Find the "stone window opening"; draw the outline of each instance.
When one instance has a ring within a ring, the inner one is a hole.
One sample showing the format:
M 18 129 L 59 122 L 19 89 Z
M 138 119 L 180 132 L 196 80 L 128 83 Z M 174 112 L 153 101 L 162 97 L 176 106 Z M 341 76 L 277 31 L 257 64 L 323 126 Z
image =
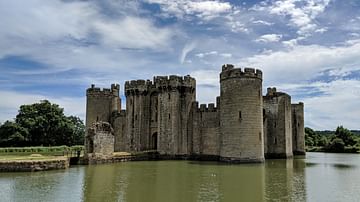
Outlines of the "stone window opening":
M 263 133 L 259 132 L 259 141 L 263 140 L 262 139 L 262 134 Z
M 155 132 L 151 137 L 151 149 L 153 150 L 157 150 L 157 132 Z
M 277 144 L 277 140 L 275 136 L 274 141 L 275 146 Z
M 97 115 L 96 120 L 97 123 L 99 121 L 99 117 Z
M 276 128 L 276 121 L 274 124 L 274 128 Z
M 88 147 L 88 153 L 93 153 L 94 149 L 94 145 L 93 140 L 89 138 L 88 141 L 89 146 Z
M 170 101 L 171 97 L 170 93 L 168 93 L 168 94 L 168 98 Z
M 240 110 L 239 112 L 239 121 L 243 120 L 242 119 L 242 114 Z
M 168 117 L 170 121 L 171 116 L 169 112 Z

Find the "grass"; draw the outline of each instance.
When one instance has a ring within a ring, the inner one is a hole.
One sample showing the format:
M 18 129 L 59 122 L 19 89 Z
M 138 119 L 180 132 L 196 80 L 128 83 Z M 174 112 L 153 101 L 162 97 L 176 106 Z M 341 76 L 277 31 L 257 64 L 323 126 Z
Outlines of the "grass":
M 0 162 L 17 161 L 33 161 L 50 160 L 56 160 L 64 158 L 64 156 L 46 156 L 39 154 L 32 154 L 28 155 L 1 155 L 0 158 Z
M 53 147 L 14 147 L 0 148 L 0 162 L 3 161 L 23 161 L 46 160 L 54 160 L 65 157 L 76 156 L 78 151 L 79 151 L 81 156 L 82 154 L 83 156 L 84 146 L 74 146 L 70 147 L 66 146 L 55 146 Z
M 84 146 L 78 145 L 80 146 L 70 146 L 72 147 L 64 146 L 55 146 L 45 147 L 41 146 L 33 147 L 10 147 L 0 148 L 0 155 L 6 153 L 58 153 L 71 152 L 82 151 L 84 150 Z

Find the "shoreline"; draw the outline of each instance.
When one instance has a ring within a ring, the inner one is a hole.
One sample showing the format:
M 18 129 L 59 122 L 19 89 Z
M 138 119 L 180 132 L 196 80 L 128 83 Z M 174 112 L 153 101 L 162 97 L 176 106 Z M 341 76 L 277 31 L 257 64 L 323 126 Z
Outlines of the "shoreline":
M 17 159 L 15 155 L 13 159 L 0 159 L 0 172 L 31 172 L 51 170 L 62 169 L 66 169 L 73 165 L 86 165 L 107 164 L 131 161 L 150 161 L 173 160 L 184 160 L 207 161 L 212 161 L 220 163 L 228 164 L 232 164 L 235 162 L 219 161 L 219 156 L 183 155 L 177 155 L 173 156 L 169 155 L 162 155 L 157 152 L 151 151 L 153 152 L 131 153 L 122 152 L 118 153 L 114 153 L 113 155 L 107 155 L 91 154 L 86 157 L 78 157 L 56 156 L 45 156 L 39 155 L 38 157 L 42 159 L 31 159 L 31 155 L 29 156 L 18 156 Z M 329 153 L 340 153 L 338 152 L 310 151 L 309 151 L 306 152 Z M 299 156 L 307 156 L 305 155 L 294 155 L 293 159 Z M 243 163 L 258 163 L 256 162 L 252 162 L 240 162 Z M 349 154 L 360 154 L 358 153 L 352 153 L 346 152 Z
M 16 159 L 0 160 L 0 172 L 26 172 L 43 171 L 48 170 L 65 169 L 69 168 L 70 164 L 70 159 L 64 156 L 60 157 L 52 157 L 40 159 Z

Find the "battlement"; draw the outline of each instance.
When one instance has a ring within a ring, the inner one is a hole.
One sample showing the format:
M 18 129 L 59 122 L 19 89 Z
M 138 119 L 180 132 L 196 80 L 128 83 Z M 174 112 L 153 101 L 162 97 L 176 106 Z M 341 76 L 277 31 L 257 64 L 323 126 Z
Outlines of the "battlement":
M 274 87 L 270 88 L 272 87 L 268 87 L 267 89 L 267 93 L 266 96 L 270 96 L 274 95 L 277 91 L 278 90 Z
M 216 112 L 217 110 L 217 106 L 216 108 L 214 103 L 210 103 L 208 104 L 200 104 L 200 108 L 197 109 L 201 112 Z
M 231 78 L 255 78 L 262 79 L 262 71 L 258 69 L 250 68 L 244 68 L 244 71 L 241 70 L 241 68 L 234 68 L 234 65 L 230 64 L 226 64 L 222 66 L 222 71 L 220 74 L 220 81 Z
M 228 71 L 232 69 L 234 69 L 234 65 L 230 64 L 224 64 L 222 67 L 222 71 Z
M 152 83 L 150 80 L 132 80 L 130 81 L 126 81 L 125 84 L 125 91 L 126 93 L 130 91 L 134 91 L 141 92 L 148 91 L 150 87 L 151 89 Z
M 276 88 L 274 87 L 270 88 L 272 87 L 268 87 L 267 89 L 267 93 L 265 97 L 265 98 L 268 97 L 273 97 L 286 96 L 290 97 L 291 96 L 286 93 L 282 92 L 278 92 Z
M 174 75 L 170 75 L 169 77 L 167 76 L 156 76 L 153 81 L 154 85 L 158 88 L 175 88 L 182 87 L 195 88 L 196 84 L 196 82 L 194 78 L 193 78 L 189 75 L 183 76 L 185 77 Z
M 93 83 L 90 88 L 87 89 L 86 94 L 88 96 L 105 96 L 103 97 L 112 96 L 119 96 L 120 85 L 118 84 L 111 84 L 111 88 L 103 88 L 103 89 L 95 87 L 95 86 Z
M 293 103 L 291 104 L 293 108 L 294 107 L 303 107 L 304 105 L 304 103 L 302 102 L 298 102 L 300 103 Z
M 195 88 L 196 84 L 196 80 L 188 75 L 184 76 L 185 77 L 175 75 L 171 75 L 169 76 L 159 76 L 153 77 L 153 81 L 149 80 L 136 80 L 126 81 L 125 84 L 125 92 L 127 93 L 131 91 L 140 92 L 144 92 L 149 90 L 153 88 L 167 89 L 172 88 L 186 87 L 191 88 Z

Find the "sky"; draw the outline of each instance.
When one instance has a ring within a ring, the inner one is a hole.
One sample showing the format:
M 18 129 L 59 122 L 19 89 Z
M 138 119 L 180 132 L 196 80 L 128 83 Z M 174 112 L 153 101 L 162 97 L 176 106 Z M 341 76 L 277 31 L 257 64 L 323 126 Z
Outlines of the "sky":
M 101 87 L 109 88 L 112 83 L 119 83 L 121 87 L 122 102 L 125 103 L 124 90 L 124 81 L 136 79 L 151 79 L 155 75 L 191 75 L 197 79 L 197 100 L 201 103 L 215 102 L 215 97 L 219 95 L 219 75 L 222 64 L 233 64 L 238 67 L 253 67 L 263 70 L 263 86 L 264 94 L 267 87 L 274 87 L 291 95 L 293 103 L 305 102 L 305 125 L 318 130 L 333 130 L 339 125 L 352 129 L 360 129 L 360 12 L 360 0 L 268 0 L 260 1 L 230 0 L 106 0 L 0 0 L 0 122 L 14 119 L 20 105 L 34 103 L 46 99 L 63 107 L 67 115 L 74 115 L 85 118 L 86 89 L 92 84 Z

